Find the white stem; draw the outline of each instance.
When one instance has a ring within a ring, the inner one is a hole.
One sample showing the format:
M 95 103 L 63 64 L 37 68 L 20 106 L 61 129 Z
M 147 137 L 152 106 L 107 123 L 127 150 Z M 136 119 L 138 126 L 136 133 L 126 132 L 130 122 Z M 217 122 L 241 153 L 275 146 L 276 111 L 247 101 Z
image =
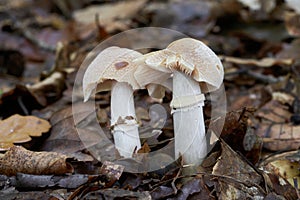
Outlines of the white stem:
M 119 151 L 120 155 L 126 158 L 132 157 L 132 155 L 135 149 L 140 149 L 141 147 L 140 139 L 139 138 L 138 125 L 136 121 L 135 109 L 134 106 L 133 91 L 132 87 L 126 83 L 121 83 L 117 82 L 112 86 L 111 97 L 111 124 L 114 125 L 113 130 L 113 135 L 116 149 Z M 121 120 L 122 123 L 120 123 L 120 118 Z
M 207 153 L 207 146 L 206 142 L 204 121 L 203 114 L 203 109 L 204 101 L 200 102 L 195 101 L 198 102 L 194 105 L 182 107 L 179 106 L 176 110 L 173 110 L 174 135 L 175 145 L 175 157 L 177 158 L 181 155 L 183 155 L 184 163 L 197 165 L 201 164 Z M 194 97 L 201 94 L 201 90 L 198 82 L 194 81 L 191 77 L 181 72 L 174 71 L 173 76 L 173 99 L 182 97 L 186 97 L 190 96 L 192 103 Z

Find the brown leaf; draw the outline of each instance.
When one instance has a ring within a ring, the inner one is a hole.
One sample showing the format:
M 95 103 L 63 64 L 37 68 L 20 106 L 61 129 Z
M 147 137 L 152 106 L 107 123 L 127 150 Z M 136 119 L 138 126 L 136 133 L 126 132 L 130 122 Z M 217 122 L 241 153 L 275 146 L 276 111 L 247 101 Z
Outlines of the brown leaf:
M 243 161 L 241 157 L 228 146 L 225 142 L 221 142 L 222 148 L 222 152 L 220 158 L 214 167 L 212 174 L 219 175 L 216 177 L 218 182 L 216 186 L 218 193 L 218 197 L 221 199 L 246 199 L 252 197 L 257 197 L 261 198 L 264 196 L 264 192 L 258 185 L 262 182 L 262 178 L 260 174 L 258 174 L 254 168 L 250 166 L 247 162 Z
M 296 37 L 298 36 L 299 38 L 300 34 L 300 14 L 298 14 L 291 12 L 286 12 L 284 17 L 285 23 L 286 28 L 289 34 Z
M 90 161 L 94 159 L 90 156 L 81 152 L 81 151 L 86 149 L 86 146 L 92 146 L 96 144 L 102 142 L 99 136 L 94 134 L 93 135 L 89 125 L 85 126 L 83 131 L 86 135 L 87 141 L 90 141 L 88 145 L 84 145 L 88 143 L 82 143 L 84 142 L 82 137 L 78 135 L 79 133 L 74 125 L 74 121 L 73 114 L 82 121 L 88 121 L 89 115 L 91 115 L 91 111 L 86 109 L 87 104 L 81 103 L 74 104 L 73 107 L 71 106 L 65 108 L 54 113 L 50 119 L 52 125 L 51 134 L 46 140 L 43 144 L 40 149 L 44 151 L 51 151 L 65 154 L 71 157 L 75 157 L 77 160 L 84 161 Z
M 189 181 L 185 184 L 183 186 L 178 192 L 176 196 L 173 198 L 169 198 L 170 200 L 181 199 L 179 200 L 190 199 L 215 199 L 212 197 L 210 197 L 210 192 L 207 187 L 204 183 L 202 177 L 198 177 Z
M 297 196 L 295 188 L 292 187 L 287 181 L 275 174 L 274 173 L 264 172 L 263 175 L 265 180 L 264 180 L 267 186 L 272 190 L 278 194 L 283 196 L 288 200 L 292 200 L 297 199 Z
M 151 150 L 148 144 L 147 143 L 143 143 L 145 144 L 139 149 L 137 153 L 149 153 Z
M 48 104 L 52 103 L 58 99 L 62 96 L 62 93 L 65 88 L 65 74 L 61 72 L 55 72 L 42 81 L 35 84 L 31 86 L 27 86 L 27 88 L 30 92 L 42 106 L 46 106 Z
M 217 124 L 224 120 L 225 122 L 220 137 L 233 149 L 243 154 L 248 160 L 254 164 L 257 162 L 260 156 L 261 146 L 261 140 L 254 134 L 252 134 L 252 129 L 248 124 L 248 120 L 252 115 L 253 111 L 249 108 L 245 108 L 245 109 L 237 111 L 227 112 L 225 119 L 221 119 L 216 120 L 211 123 L 211 127 L 214 132 L 220 132 L 218 129 L 219 125 Z
M 227 62 L 235 64 L 244 65 L 252 65 L 260 67 L 270 67 L 276 65 L 289 65 L 293 64 L 293 59 L 289 59 L 271 58 L 268 57 L 260 59 L 261 60 L 251 59 L 239 58 L 235 57 L 225 56 L 220 56 L 220 59 L 223 59 L 224 62 Z
M 103 26 L 108 32 L 112 32 L 116 30 L 124 30 L 128 28 L 126 21 L 127 20 L 131 18 L 145 5 L 146 1 L 144 0 L 135 0 L 131 1 L 114 3 L 108 3 L 104 5 L 94 5 L 74 12 L 74 16 L 75 20 L 84 24 L 87 24 L 94 23 L 95 19 L 95 17 L 98 13 L 100 16 L 100 22 Z
M 296 126 L 295 126 L 291 124 L 260 124 L 256 131 L 256 134 L 262 137 L 263 137 L 264 147 L 265 148 L 274 151 L 289 150 L 298 149 L 300 146 L 300 125 Z
M 118 165 L 108 161 L 105 161 L 101 167 L 100 172 L 100 174 L 104 174 L 109 178 L 109 182 L 107 183 L 106 184 L 107 187 L 111 187 L 121 176 L 125 167 L 121 165 Z
M 212 173 L 217 175 L 228 176 L 235 179 L 235 180 L 243 182 L 246 184 L 258 184 L 262 181 L 262 177 L 246 162 L 224 142 L 221 142 L 222 150 L 221 156 L 220 157 L 218 161 L 214 167 Z
M 10 176 L 15 175 L 18 173 L 37 174 L 37 175 L 46 174 L 51 174 L 58 175 L 68 173 L 73 173 L 73 168 L 70 164 L 66 162 L 67 156 L 58 153 L 52 152 L 33 152 L 26 149 L 20 146 L 14 146 L 8 150 L 0 160 L 0 174 L 2 174 Z
M 289 152 L 282 153 L 280 154 L 276 154 L 272 156 L 267 158 L 267 159 L 260 163 L 260 168 L 262 168 L 266 171 L 273 173 L 283 178 L 287 181 L 293 186 L 295 187 L 294 184 L 294 180 L 292 179 L 296 179 L 299 184 L 300 182 L 300 173 L 299 175 L 300 163 L 296 160 L 289 158 L 292 157 L 296 154 L 297 156 L 298 151 L 291 151 Z
M 272 122 L 275 123 L 285 123 L 289 122 L 292 113 L 289 112 L 288 107 L 275 100 L 271 100 L 256 112 L 256 116 Z
M 16 114 L 2 121 L 0 121 L 0 150 L 7 150 L 8 148 L 13 146 L 13 143 L 21 143 L 26 142 L 31 140 L 31 136 L 41 136 L 43 132 L 44 133 L 49 131 L 50 127 L 51 127 L 48 121 L 38 118 L 34 116 L 23 116 Z

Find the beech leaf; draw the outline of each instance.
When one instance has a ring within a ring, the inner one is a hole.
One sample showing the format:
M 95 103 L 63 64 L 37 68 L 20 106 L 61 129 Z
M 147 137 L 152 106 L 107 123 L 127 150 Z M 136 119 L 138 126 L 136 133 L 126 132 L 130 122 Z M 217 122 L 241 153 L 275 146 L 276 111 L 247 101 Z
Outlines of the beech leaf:
M 6 150 L 14 145 L 12 144 L 15 143 L 20 143 L 27 142 L 31 140 L 31 136 L 37 136 L 37 137 L 42 135 L 42 133 L 48 132 L 51 126 L 49 122 L 47 121 L 34 116 L 23 116 L 16 114 L 4 120 L 0 120 L 0 150 Z

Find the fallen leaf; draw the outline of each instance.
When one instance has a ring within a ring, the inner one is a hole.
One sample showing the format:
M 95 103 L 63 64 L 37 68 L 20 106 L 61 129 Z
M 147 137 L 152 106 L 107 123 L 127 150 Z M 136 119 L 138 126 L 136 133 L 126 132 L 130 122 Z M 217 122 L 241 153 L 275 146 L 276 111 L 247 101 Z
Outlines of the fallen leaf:
M 257 173 L 255 169 L 246 162 L 224 142 L 221 141 L 222 151 L 221 155 L 219 159 L 213 168 L 212 174 L 216 175 L 217 185 L 216 184 L 217 196 L 221 199 L 237 199 L 258 198 L 263 198 L 265 194 L 263 190 L 259 186 L 263 179 L 261 175 Z
M 262 181 L 262 177 L 257 173 L 255 169 L 242 159 L 243 158 L 239 155 L 232 149 L 223 141 L 222 143 L 221 141 L 222 151 L 221 156 L 213 168 L 213 172 L 211 172 L 215 175 L 228 176 L 236 180 L 236 181 L 240 181 L 246 184 L 258 184 Z
M 97 176 L 98 175 L 93 175 L 77 174 L 65 176 L 65 175 L 60 176 L 54 175 L 36 175 L 28 174 L 18 173 L 14 176 L 9 177 L 2 175 L 5 176 L 1 179 L 1 183 L 2 181 L 6 181 L 8 187 L 15 187 L 19 189 L 44 189 L 45 187 L 49 188 L 54 187 L 58 187 L 72 189 L 76 188 L 83 184 L 84 184 L 89 181 L 88 180 L 93 178 Z
M 210 126 L 214 132 L 221 132 L 220 137 L 234 150 L 244 155 L 251 163 L 255 164 L 259 159 L 262 146 L 261 143 L 263 142 L 254 134 L 252 129 L 248 123 L 248 119 L 252 117 L 254 111 L 249 108 L 245 108 L 238 111 L 232 111 L 227 113 L 224 120 L 224 116 L 218 119 L 213 121 Z M 217 124 L 220 123 L 225 122 L 223 127 Z M 218 127 L 222 127 L 222 130 L 220 131 Z
M 67 156 L 54 152 L 33 152 L 26 149 L 20 146 L 14 146 L 9 149 L 4 155 L 4 156 L 0 158 L 0 173 L 8 176 L 12 176 L 18 173 L 35 174 L 39 175 L 43 174 L 47 175 L 48 174 L 59 175 L 67 173 L 73 173 L 73 168 L 70 164 L 66 162 Z
M 180 188 L 174 198 L 167 198 L 171 200 L 184 199 L 215 199 L 212 197 L 210 197 L 210 192 L 206 185 L 205 186 L 203 179 L 200 177 L 198 177 L 191 180 L 184 184 L 182 188 Z
M 300 166 L 300 162 L 296 160 L 293 160 L 292 157 L 293 156 L 299 152 L 300 151 L 289 151 L 291 152 L 286 152 L 278 154 L 268 157 L 260 163 L 259 167 L 260 167 L 267 171 L 275 174 L 278 175 L 288 181 L 292 186 L 296 187 L 294 184 L 294 180 L 295 178 L 298 183 L 300 183 L 300 171 L 299 173 Z
M 242 65 L 252 65 L 260 67 L 270 67 L 276 65 L 287 65 L 289 66 L 293 64 L 293 59 L 288 58 L 284 59 L 286 58 L 279 59 L 281 58 L 271 58 L 271 57 L 259 59 L 260 60 L 255 59 L 251 59 L 241 58 L 226 56 L 219 56 L 219 58 L 225 62 Z
M 280 103 L 280 102 L 275 100 L 271 100 L 257 111 L 255 115 L 257 115 L 255 116 L 261 118 L 264 120 L 270 121 L 274 123 L 285 123 L 289 122 L 290 118 L 292 114 L 288 109 L 288 106 L 285 105 Z
M 0 73 L 5 73 L 19 77 L 21 76 L 24 70 L 25 66 L 25 60 L 23 54 L 18 51 L 14 50 L 7 50 L 3 49 L 1 50 L 0 51 Z
M 76 21 L 86 24 L 95 23 L 95 17 L 98 13 L 101 25 L 105 28 L 106 31 L 111 32 L 118 30 L 124 30 L 128 29 L 128 25 L 126 20 L 130 19 L 135 16 L 140 9 L 145 5 L 146 1 L 144 0 L 131 0 L 131 1 L 112 3 L 108 3 L 104 5 L 95 5 L 79 10 L 75 11 L 73 15 Z
M 50 119 L 52 126 L 51 133 L 49 137 L 45 141 L 39 150 L 48 151 L 62 153 L 71 157 L 75 157 L 77 160 L 84 161 L 90 161 L 94 159 L 87 154 L 82 153 L 82 150 L 85 150 L 87 146 L 84 145 L 82 139 L 78 134 L 77 130 L 74 124 L 73 114 L 75 115 L 82 120 L 87 120 L 89 115 L 91 114 L 89 110 L 85 110 L 87 104 L 81 103 L 74 104 L 73 107 L 71 106 L 65 108 L 58 111 L 54 113 Z M 101 142 L 98 136 L 90 133 L 87 125 L 84 130 L 87 135 L 87 140 L 90 141 L 90 146 L 97 144 L 97 142 Z M 72 111 L 74 108 L 74 114 Z
M 271 172 L 263 171 L 262 176 L 263 174 L 265 185 L 271 190 L 269 191 L 273 191 L 279 195 L 283 196 L 285 198 L 283 199 L 291 200 L 298 199 L 297 196 L 295 188 L 292 187 L 289 183 L 289 182 L 284 179 L 276 174 Z
M 142 147 L 139 149 L 137 153 L 149 153 L 151 150 L 148 144 L 146 143 L 144 143 Z
M 33 85 L 29 86 L 27 86 L 27 88 L 30 92 L 42 106 L 45 106 L 51 103 L 52 103 L 61 97 L 64 89 L 65 89 L 65 74 L 61 72 L 55 72 L 45 79 Z
M 290 150 L 298 149 L 300 146 L 300 125 L 296 126 L 295 126 L 291 124 L 260 124 L 255 133 L 263 138 L 264 146 L 263 144 L 264 148 L 268 149 L 273 151 Z
M 294 10 L 299 14 L 300 14 L 300 2 L 296 0 L 285 0 L 285 1 L 288 6 L 289 7 Z
M 276 54 L 276 58 L 285 59 L 293 59 L 295 63 L 299 62 L 300 60 L 300 53 L 299 55 L 300 49 L 300 39 L 298 38 L 296 38 L 290 43 L 283 45 L 283 47 L 281 51 Z
M 286 12 L 284 17 L 285 23 L 286 28 L 288 32 L 291 36 L 299 37 L 300 35 L 300 14 L 298 14 L 291 12 Z
M 34 116 L 23 116 L 16 114 L 4 120 L 0 120 L 0 150 L 6 150 L 14 145 L 12 144 L 15 143 L 22 143 L 27 142 L 31 140 L 31 136 L 35 136 L 37 137 L 42 135 L 42 133 L 48 132 L 51 126 L 48 121 L 38 118 Z
M 180 31 L 193 37 L 200 38 L 207 35 L 214 26 L 216 22 L 216 17 L 221 9 L 216 8 L 221 5 L 213 1 L 204 1 L 182 0 L 177 1 L 173 1 L 165 3 L 157 2 L 149 2 L 144 10 L 145 15 L 151 15 L 151 26 L 157 27 L 161 27 L 170 28 L 174 30 Z
M 104 174 L 108 177 L 109 181 L 110 182 L 106 183 L 106 187 L 111 187 L 121 176 L 125 167 L 121 165 L 118 165 L 108 161 L 104 161 L 103 165 L 102 165 L 100 170 L 100 174 Z
M 140 191 L 134 192 L 136 191 L 123 190 L 125 189 L 108 188 L 108 189 L 99 190 L 94 192 L 89 193 L 81 198 L 84 199 L 91 199 L 97 197 L 95 198 L 99 199 L 103 196 L 104 196 L 108 199 L 137 199 L 146 200 L 150 200 L 152 199 L 148 191 Z

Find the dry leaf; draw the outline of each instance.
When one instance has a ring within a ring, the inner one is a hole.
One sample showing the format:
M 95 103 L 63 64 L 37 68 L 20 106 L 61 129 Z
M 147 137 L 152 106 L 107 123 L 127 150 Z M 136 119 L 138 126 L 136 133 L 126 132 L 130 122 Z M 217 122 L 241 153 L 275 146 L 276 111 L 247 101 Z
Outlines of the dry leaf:
M 104 174 L 109 178 L 109 182 L 107 184 L 106 182 L 106 187 L 111 187 L 121 176 L 125 167 L 121 165 L 115 164 L 111 162 L 107 161 L 104 161 L 103 165 L 102 165 L 100 170 L 100 174 Z
M 285 25 L 288 32 L 291 36 L 299 37 L 300 35 L 300 14 L 298 14 L 291 12 L 286 12 L 285 15 L 285 19 L 284 17 L 285 23 Z
M 285 123 L 289 122 L 292 113 L 289 112 L 288 107 L 275 100 L 271 100 L 257 111 L 256 116 L 265 120 L 272 121 L 270 122 L 277 123 Z
M 290 7 L 292 9 L 296 11 L 296 13 L 300 14 L 300 1 L 296 0 L 285 0 L 285 1 L 289 8 Z
M 300 126 L 295 126 L 291 124 L 278 124 L 270 125 L 266 124 L 262 124 L 256 129 L 256 134 L 262 137 L 263 137 L 264 147 L 265 148 L 273 151 L 290 150 L 298 149 L 300 146 Z
M 293 64 L 293 59 L 285 58 L 287 59 L 273 58 L 263 58 L 259 60 L 253 59 L 249 59 L 241 58 L 226 56 L 218 56 L 225 62 L 227 62 L 235 64 L 246 65 L 254 65 L 260 67 L 270 67 L 276 65 L 289 65 Z
M 73 173 L 73 168 L 70 164 L 66 162 L 67 156 L 54 152 L 33 152 L 26 149 L 20 146 L 14 146 L 8 150 L 0 160 L 0 173 L 8 176 L 12 176 L 18 173 L 34 174 L 38 175 L 47 174 L 59 175 L 67 173 Z
M 38 118 L 34 116 L 23 116 L 16 114 L 4 120 L 0 121 L 0 150 L 6 150 L 14 145 L 12 144 L 15 143 L 20 143 L 27 142 L 31 140 L 31 136 L 41 136 L 43 132 L 44 133 L 49 131 L 50 127 L 51 127 L 48 121 Z
M 258 199 L 262 199 L 264 195 L 262 189 L 258 186 L 262 181 L 262 177 L 246 162 L 224 142 L 222 142 L 222 152 L 220 158 L 216 164 L 213 168 L 212 174 L 220 176 L 216 177 L 218 182 L 216 186 L 217 190 L 217 194 L 220 199 L 246 199 L 251 198 Z
M 61 72 L 54 72 L 54 73 L 42 81 L 39 82 L 31 86 L 27 86 L 27 88 L 40 104 L 40 105 L 45 106 L 60 98 L 62 95 L 62 93 L 65 88 L 65 74 Z
M 95 17 L 98 13 L 100 17 L 100 22 L 103 27 L 104 27 L 106 31 L 111 32 L 115 31 L 116 30 L 124 30 L 128 29 L 128 25 L 125 21 L 131 18 L 145 5 L 146 1 L 144 0 L 132 0 L 134 1 L 130 1 L 114 3 L 102 5 L 94 5 L 74 12 L 74 17 L 76 21 L 86 24 L 95 23 Z
M 282 154 L 277 154 L 267 158 L 267 159 L 260 163 L 260 166 L 265 170 L 269 172 L 271 172 L 278 175 L 288 181 L 291 185 L 295 187 L 294 184 L 294 178 L 296 179 L 299 184 L 300 182 L 300 175 L 299 171 L 300 167 L 300 163 L 292 158 L 295 155 L 297 155 L 298 151 L 289 151 L 291 152 L 280 153 Z
M 80 161 L 90 161 L 94 159 L 91 156 L 82 152 L 88 146 L 85 146 L 82 140 L 83 138 L 79 136 L 79 132 L 78 132 L 74 123 L 74 116 L 81 119 L 83 121 L 88 121 L 90 114 L 91 116 L 91 111 L 85 109 L 88 107 L 87 104 L 81 103 L 74 103 L 73 106 L 69 106 L 54 113 L 50 119 L 52 125 L 51 134 L 46 140 L 39 150 L 56 152 L 64 154 L 75 158 Z M 92 134 L 92 131 L 90 131 L 90 126 L 84 126 L 84 132 L 86 135 L 90 146 L 94 145 L 101 141 L 98 135 Z

